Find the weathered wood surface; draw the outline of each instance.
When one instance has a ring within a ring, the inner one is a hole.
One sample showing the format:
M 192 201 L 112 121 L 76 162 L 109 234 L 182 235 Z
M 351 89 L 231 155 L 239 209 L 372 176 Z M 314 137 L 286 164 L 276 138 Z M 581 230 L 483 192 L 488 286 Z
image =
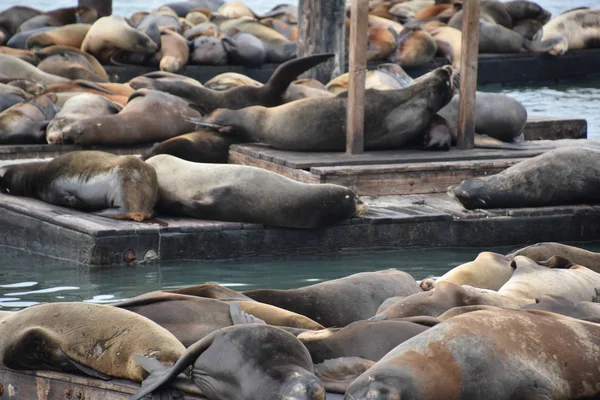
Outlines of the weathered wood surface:
M 533 114 L 528 116 L 527 122 L 523 130 L 525 140 L 546 140 L 569 139 L 582 139 L 587 138 L 587 121 L 584 119 L 565 119 Z
M 127 147 L 86 146 L 74 145 L 45 145 L 0 145 L 0 160 L 30 159 L 41 158 L 53 158 L 66 153 L 79 150 L 94 150 L 103 151 L 119 155 L 133 155 L 140 154 L 151 148 L 151 145 L 142 145 Z
M 477 81 L 479 85 L 492 84 L 507 84 L 550 83 L 587 80 L 600 77 L 600 71 L 597 67 L 600 63 L 600 49 L 585 49 L 581 50 L 570 50 L 565 55 L 557 57 L 542 53 L 488 54 L 479 54 Z M 260 67 L 254 68 L 235 65 L 218 66 L 200 65 L 185 65 L 178 73 L 194 78 L 203 83 L 219 74 L 227 72 L 236 72 L 244 74 L 251 78 L 264 83 L 268 80 L 277 65 L 273 64 L 266 64 Z M 156 70 L 154 67 L 138 66 L 122 66 L 106 65 L 105 68 L 111 80 L 117 82 L 126 82 L 135 77 Z M 418 68 L 406 68 L 406 72 L 414 78 L 422 75 L 442 65 L 448 64 L 447 59 L 437 56 L 434 60 Z M 375 68 L 380 63 L 369 63 L 368 68 Z
M 334 58 L 313 68 L 301 76 L 316 79 L 322 82 L 326 82 L 345 72 L 345 57 L 346 53 L 345 44 L 345 30 L 344 26 L 345 12 L 345 0 L 299 0 L 298 49 L 298 56 L 303 56 L 322 53 L 335 53 Z
M 479 0 L 469 0 L 463 7 L 462 38 L 461 53 L 459 103 L 457 135 L 457 147 L 460 149 L 474 149 L 475 121 L 476 97 L 478 62 L 479 30 L 479 26 L 480 4 Z
M 78 0 L 78 6 L 82 7 L 82 6 L 94 8 L 97 10 L 100 17 L 112 15 L 112 0 Z

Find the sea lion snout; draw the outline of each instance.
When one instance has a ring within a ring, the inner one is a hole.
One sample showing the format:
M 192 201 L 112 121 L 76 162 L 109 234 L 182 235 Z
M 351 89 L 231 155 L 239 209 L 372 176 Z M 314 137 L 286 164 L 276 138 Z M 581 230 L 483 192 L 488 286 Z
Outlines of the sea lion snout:
M 326 392 L 321 382 L 317 378 L 307 381 L 300 380 L 289 385 L 280 392 L 283 398 L 291 400 L 326 400 Z
M 353 216 L 355 217 L 359 217 L 363 215 L 367 212 L 369 208 L 368 204 L 364 202 L 357 196 L 356 195 L 355 202 L 356 209 Z

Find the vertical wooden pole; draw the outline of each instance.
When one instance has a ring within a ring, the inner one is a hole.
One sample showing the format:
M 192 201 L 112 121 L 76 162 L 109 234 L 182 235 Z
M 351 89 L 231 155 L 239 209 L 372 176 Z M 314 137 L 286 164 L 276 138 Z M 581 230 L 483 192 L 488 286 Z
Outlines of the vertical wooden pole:
M 480 5 L 480 0 L 469 0 L 464 3 L 463 12 L 462 35 L 461 63 L 460 68 L 460 96 L 458 122 L 458 127 L 457 147 L 460 149 L 474 149 L 475 118 L 476 96 L 478 64 L 479 27 Z
M 82 7 L 86 7 L 95 8 L 98 12 L 99 17 L 108 16 L 112 14 L 112 0 L 78 0 L 78 6 Z
M 334 59 L 314 67 L 302 76 L 316 79 L 323 83 L 327 83 L 333 78 L 344 73 L 345 65 L 345 29 L 344 25 L 345 15 L 345 0 L 299 0 L 298 47 L 298 56 L 302 56 L 323 53 L 335 53 Z
M 349 47 L 349 84 L 347 110 L 346 149 L 346 154 L 356 154 L 363 153 L 364 149 L 364 123 L 365 89 L 366 63 L 366 50 L 368 34 L 368 11 L 369 4 L 368 0 L 352 0 L 351 7 L 351 21 Z

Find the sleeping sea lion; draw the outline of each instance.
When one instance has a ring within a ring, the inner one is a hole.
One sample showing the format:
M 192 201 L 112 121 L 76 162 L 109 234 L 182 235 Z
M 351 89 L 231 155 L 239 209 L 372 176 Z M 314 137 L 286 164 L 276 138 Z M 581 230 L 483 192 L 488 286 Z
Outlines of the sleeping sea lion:
M 44 143 L 45 129 L 49 122 L 55 117 L 56 111 L 55 104 L 57 100 L 56 94 L 52 93 L 45 93 L 27 101 L 13 105 L 0 113 L 0 143 L 5 144 L 33 144 Z
M 87 33 L 91 27 L 91 24 L 74 23 L 76 24 L 70 24 L 47 31 L 37 33 L 28 37 L 26 43 L 26 47 L 30 49 L 33 48 L 50 46 L 54 45 L 71 46 L 78 49 L 80 48 Z
M 70 46 L 53 45 L 44 48 L 36 53 L 42 60 L 37 67 L 44 72 L 58 76 L 62 76 L 71 80 L 81 79 L 94 82 L 108 82 L 108 75 L 102 65 L 91 55 Z
M 18 29 L 19 32 L 24 32 L 44 27 L 55 26 L 59 27 L 69 24 L 79 23 L 92 24 L 97 20 L 98 14 L 95 8 L 85 7 L 73 7 L 69 8 L 62 8 L 49 11 L 31 18 L 21 24 Z
M 13 56 L 18 58 L 31 64 L 31 65 L 38 66 L 40 59 L 33 51 L 21 49 L 17 49 L 5 46 L 0 46 L 0 54 L 4 54 Z
M 418 26 L 405 27 L 398 37 L 398 45 L 396 51 L 390 61 L 397 63 L 401 66 L 407 68 L 412 68 L 420 66 L 432 60 L 435 56 L 438 50 L 436 40 L 425 30 Z
M 204 83 L 204 87 L 214 90 L 221 91 L 227 90 L 232 88 L 247 85 L 249 86 L 260 87 L 264 85 L 262 83 L 257 81 L 242 74 L 233 72 L 228 72 L 217 75 Z
M 190 61 L 191 64 L 209 65 L 226 65 L 228 62 L 228 55 L 221 39 L 210 36 L 199 36 L 194 38 L 191 46 Z
M 249 166 L 193 163 L 165 154 L 160 154 L 145 161 L 157 170 L 160 188 L 160 199 L 158 207 L 172 215 L 186 216 L 204 219 L 256 223 L 282 227 L 313 228 L 325 226 L 364 213 L 367 207 L 353 191 L 342 186 L 330 184 L 305 184 L 264 169 Z M 276 193 L 279 195 L 265 197 L 263 193 Z
M 169 28 L 161 28 L 160 32 L 161 48 L 157 56 L 159 60 L 159 66 L 162 71 L 173 72 L 173 73 L 179 70 L 186 65 L 189 59 L 189 48 L 187 42 L 180 34 Z
M 0 190 L 11 195 L 33 197 L 48 203 L 84 210 L 95 211 L 96 215 L 118 219 L 130 219 L 138 222 L 150 218 L 157 199 L 158 189 L 156 171 L 135 156 L 118 156 L 98 151 L 74 151 L 57 157 L 50 161 L 32 162 L 9 165 L 0 168 Z
M 237 64 L 247 66 L 259 66 L 265 63 L 267 55 L 263 42 L 251 34 L 234 30 L 238 32 L 232 33 L 228 32 L 228 34 L 221 39 L 222 44 L 227 52 L 230 59 Z
M 568 260 L 575 264 L 584 266 L 596 272 L 600 272 L 600 253 L 593 252 L 580 248 L 560 243 L 552 242 L 541 242 L 525 247 L 512 252 L 506 255 L 507 258 L 511 259 L 517 256 L 524 256 L 529 258 L 536 262 L 545 261 L 554 256 L 559 256 Z
M 0 12 L 0 44 L 6 43 L 17 31 L 20 25 L 26 21 L 42 13 L 40 10 L 24 6 L 12 6 Z
M 600 303 L 587 301 L 574 301 L 560 296 L 548 295 L 544 295 L 539 298 L 536 298 L 536 302 L 533 304 L 528 304 L 520 308 L 525 309 L 540 310 L 559 314 L 578 319 L 586 320 L 597 323 L 600 322 Z
M 561 55 L 570 49 L 596 48 L 600 46 L 600 9 L 597 8 L 593 9 L 576 9 L 563 13 L 552 19 L 542 27 L 542 40 L 547 40 L 558 39 L 558 43 L 548 52 L 553 55 Z
M 27 79 L 46 85 L 53 83 L 64 82 L 68 82 L 70 79 L 47 73 L 30 64 L 27 62 L 15 57 L 8 55 L 0 54 L 0 75 L 4 75 L 14 79 Z

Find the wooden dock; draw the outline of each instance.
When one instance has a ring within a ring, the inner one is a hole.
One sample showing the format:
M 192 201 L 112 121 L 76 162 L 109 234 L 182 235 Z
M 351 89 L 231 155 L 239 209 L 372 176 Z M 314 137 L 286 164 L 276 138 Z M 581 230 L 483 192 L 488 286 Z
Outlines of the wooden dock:
M 490 84 L 510 84 L 553 83 L 600 78 L 600 71 L 597 67 L 600 63 L 600 49 L 569 50 L 565 55 L 557 57 L 543 53 L 485 54 L 479 54 L 478 75 L 477 83 L 481 85 Z M 255 68 L 236 65 L 212 66 L 208 65 L 186 65 L 179 73 L 196 79 L 203 83 L 216 75 L 227 72 L 237 72 L 263 83 L 267 81 L 276 67 L 276 64 L 266 64 L 260 67 Z M 135 77 L 156 70 L 154 67 L 136 66 L 120 66 L 106 65 L 105 68 L 111 80 L 117 82 L 126 82 Z M 442 57 L 436 57 L 433 61 L 416 68 L 405 68 L 406 72 L 414 78 L 422 75 L 440 66 L 448 64 L 447 60 Z M 374 68 L 379 62 L 370 62 L 367 68 Z

